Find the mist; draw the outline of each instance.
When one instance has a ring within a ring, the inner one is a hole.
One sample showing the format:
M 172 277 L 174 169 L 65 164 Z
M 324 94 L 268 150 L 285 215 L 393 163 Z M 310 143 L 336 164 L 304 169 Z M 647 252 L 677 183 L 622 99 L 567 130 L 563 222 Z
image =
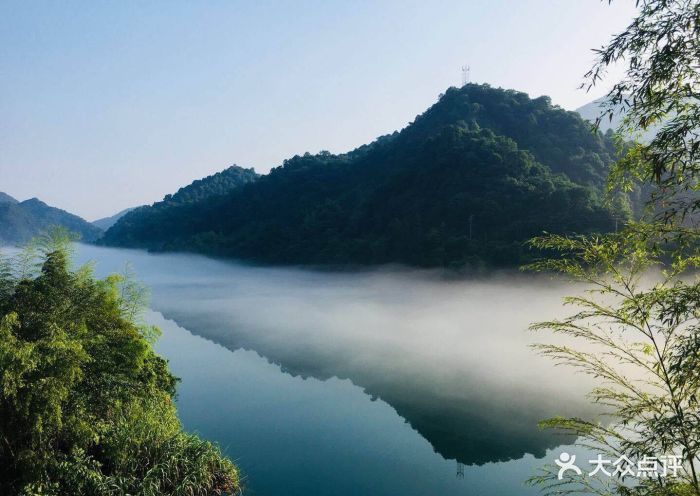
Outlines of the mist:
M 333 273 L 284 268 L 263 268 L 183 254 L 151 254 L 141 251 L 79 246 L 78 259 L 94 261 L 98 275 L 122 271 L 128 260 L 139 278 L 152 289 L 151 307 L 194 333 L 233 350 L 251 349 L 280 366 L 287 373 L 304 377 L 349 379 L 372 396 L 388 402 L 446 458 L 455 458 L 467 464 L 520 458 L 526 453 L 540 455 L 563 440 L 535 427 L 538 421 L 556 415 L 595 415 L 583 397 L 591 385 L 588 379 L 537 355 L 528 345 L 540 341 L 551 341 L 551 335 L 537 335 L 527 330 L 529 323 L 565 315 L 560 298 L 577 289 L 552 279 L 531 274 L 501 273 L 488 277 L 458 279 L 445 277 L 440 272 L 387 268 L 357 273 Z

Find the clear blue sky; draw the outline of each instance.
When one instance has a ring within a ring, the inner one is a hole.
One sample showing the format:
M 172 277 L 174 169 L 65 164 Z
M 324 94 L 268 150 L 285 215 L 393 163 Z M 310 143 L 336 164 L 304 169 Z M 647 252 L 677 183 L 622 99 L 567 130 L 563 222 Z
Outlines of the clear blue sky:
M 566 109 L 573 109 L 604 93 L 587 94 L 577 88 L 594 55 L 590 52 L 627 24 L 634 13 L 633 1 L 567 0 L 325 1 L 52 1 L 0 0 L 0 189 L 22 200 L 33 196 L 92 220 L 130 206 L 150 203 L 192 181 L 234 163 L 264 172 L 292 155 L 325 150 L 341 153 L 405 126 L 435 101 L 440 92 L 461 82 L 460 66 L 470 64 L 473 81 L 522 90 L 534 96 L 546 94 Z

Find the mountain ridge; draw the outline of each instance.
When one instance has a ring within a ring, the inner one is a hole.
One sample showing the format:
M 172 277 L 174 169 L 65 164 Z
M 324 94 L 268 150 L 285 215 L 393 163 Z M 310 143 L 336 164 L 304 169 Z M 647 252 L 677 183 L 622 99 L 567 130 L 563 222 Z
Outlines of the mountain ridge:
M 259 176 L 252 168 L 244 168 L 233 165 L 221 171 L 201 179 L 197 179 L 188 185 L 180 188 L 176 193 L 167 195 L 160 201 L 133 209 L 118 219 L 116 223 L 106 231 L 111 232 L 113 236 L 115 232 L 125 233 L 134 229 L 148 232 L 152 235 L 163 235 L 174 228 L 172 217 L 177 218 L 178 213 L 191 204 L 222 195 L 249 182 L 255 181 Z M 109 244 L 108 238 L 103 243 Z
M 189 202 L 170 209 L 167 229 L 157 229 L 152 215 L 131 213 L 106 232 L 103 242 L 109 245 L 143 247 L 156 250 L 181 250 L 242 259 L 265 264 L 340 265 L 398 263 L 417 266 L 514 265 L 530 259 L 525 240 L 542 232 L 599 232 L 613 229 L 615 219 L 628 213 L 610 211 L 602 202 L 602 190 L 608 166 L 614 161 L 615 146 L 610 138 L 594 132 L 579 115 L 552 105 L 548 97 L 530 98 L 522 92 L 472 84 L 447 90 L 438 101 L 406 127 L 344 154 L 296 155 L 268 173 L 225 194 Z
M 597 119 L 600 118 L 605 108 L 604 104 L 606 100 L 604 96 L 586 104 L 576 109 L 576 112 L 585 120 L 595 125 Z M 613 132 L 617 132 L 624 119 L 624 113 L 622 110 L 622 105 L 618 105 L 611 119 L 607 116 L 601 119 L 598 125 L 600 130 L 605 133 L 609 131 Z M 628 138 L 645 143 L 649 143 L 664 124 L 657 124 L 644 131 L 637 134 L 628 136 Z
M 102 230 L 76 215 L 55 207 L 51 207 L 37 198 L 33 198 L 20 202 L 0 202 L 0 244 L 23 244 L 50 228 L 54 226 L 62 226 L 73 232 L 78 234 L 83 241 L 90 242 L 96 241 L 102 234 Z
M 14 204 L 19 203 L 18 200 L 17 200 L 8 194 L 0 191 L 0 203 L 9 203 Z
M 105 217 L 92 221 L 92 224 L 105 231 L 113 225 L 122 217 L 131 211 L 139 207 L 129 207 L 118 212 L 110 216 Z

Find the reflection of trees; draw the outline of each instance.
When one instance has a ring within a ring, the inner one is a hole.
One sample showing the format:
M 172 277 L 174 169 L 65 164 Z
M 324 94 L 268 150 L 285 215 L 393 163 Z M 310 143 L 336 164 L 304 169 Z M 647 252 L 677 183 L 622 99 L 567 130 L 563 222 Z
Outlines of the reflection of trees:
M 207 315 L 198 315 L 191 310 L 160 309 L 166 317 L 172 319 L 195 334 L 213 340 L 231 350 L 252 349 L 280 367 L 282 371 L 292 376 L 309 377 L 324 380 L 334 377 L 350 380 L 373 399 L 379 398 L 391 406 L 445 459 L 455 459 L 459 464 L 474 465 L 518 459 L 529 453 L 539 457 L 544 456 L 547 449 L 572 442 L 573 438 L 541 430 L 537 426 L 538 420 L 559 412 L 561 398 L 545 397 L 544 391 L 516 389 L 512 386 L 498 390 L 475 379 L 464 378 L 455 384 L 445 383 L 439 387 L 427 380 L 406 377 L 403 370 L 392 369 L 391 364 L 384 363 L 372 368 L 365 363 L 359 366 L 328 355 L 320 356 L 302 346 L 291 347 L 263 341 L 245 333 L 221 332 L 221 322 L 215 323 L 215 318 Z M 581 414 L 581 405 L 571 405 Z

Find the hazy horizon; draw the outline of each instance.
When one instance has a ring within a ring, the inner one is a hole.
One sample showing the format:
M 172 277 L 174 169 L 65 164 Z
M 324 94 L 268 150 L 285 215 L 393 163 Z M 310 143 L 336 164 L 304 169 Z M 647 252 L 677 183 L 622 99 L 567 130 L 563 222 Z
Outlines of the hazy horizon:
M 0 2 L 0 67 L 0 110 L 4 116 L 0 128 L 0 189 L 21 201 L 33 197 L 91 220 L 111 215 L 125 208 L 154 202 L 192 181 L 236 164 L 264 173 L 293 155 L 324 150 L 342 153 L 406 126 L 450 86 L 461 85 L 460 66 L 471 65 L 471 81 L 524 91 L 534 97 L 545 94 L 570 111 L 602 95 L 604 88 L 589 94 L 577 88 L 593 59 L 592 51 L 627 24 L 634 12 L 633 2 L 559 1 L 530 0 L 517 3 L 449 0 L 439 6 L 391 1 L 351 4 L 308 2 L 302 7 L 290 2 L 188 4 L 184 2 L 97 4 L 86 2 Z

